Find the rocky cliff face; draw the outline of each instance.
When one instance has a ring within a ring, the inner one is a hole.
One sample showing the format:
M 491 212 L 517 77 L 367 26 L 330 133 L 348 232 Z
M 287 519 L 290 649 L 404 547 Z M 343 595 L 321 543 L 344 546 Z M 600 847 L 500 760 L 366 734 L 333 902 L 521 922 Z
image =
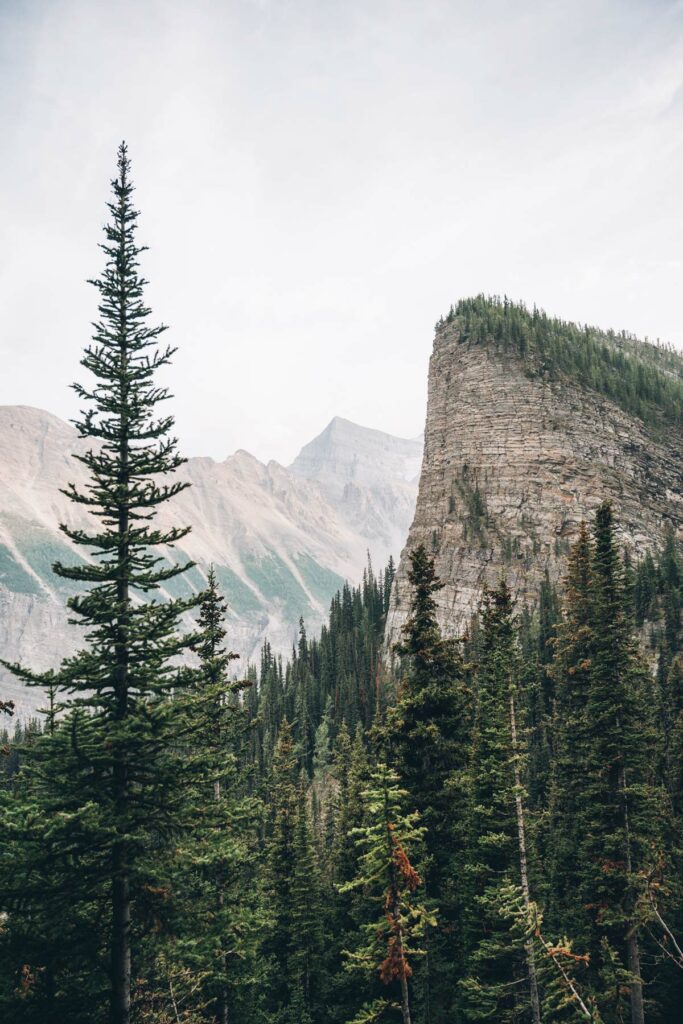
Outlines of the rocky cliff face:
M 564 558 L 581 524 L 605 498 L 613 501 L 624 545 L 637 557 L 660 543 L 667 523 L 671 523 L 683 539 L 683 453 L 681 430 L 655 431 L 599 393 L 564 376 L 551 380 L 542 372 L 529 373 L 529 364 L 515 352 L 492 339 L 465 340 L 461 321 L 453 317 L 438 326 L 431 360 L 424 454 L 416 511 L 400 563 L 387 630 L 389 643 L 395 639 L 410 602 L 407 572 L 409 551 L 422 542 L 434 553 L 437 572 L 445 585 L 439 596 L 440 625 L 451 635 L 461 630 L 477 607 L 484 585 L 494 585 L 504 573 L 520 604 L 534 605 L 546 567 L 555 582 L 563 572 Z
M 296 635 L 298 619 L 302 614 L 315 633 L 328 614 L 330 599 L 345 579 L 359 581 L 369 553 L 380 568 L 392 553 L 396 559 L 412 518 L 417 484 L 405 478 L 416 474 L 422 442 L 405 442 L 343 421 L 336 421 L 304 450 L 316 458 L 302 457 L 291 470 L 273 462 L 263 464 L 243 450 L 218 463 L 209 458 L 191 458 L 178 473 L 193 484 L 159 512 L 161 524 L 192 524 L 192 532 L 177 548 L 163 552 L 168 561 L 193 559 L 198 567 L 166 584 L 169 597 L 202 589 L 208 564 L 213 562 L 220 585 L 230 604 L 229 643 L 246 659 L 254 656 L 267 636 L 274 648 L 287 654 Z M 42 669 L 55 665 L 80 642 L 76 628 L 68 625 L 65 604 L 73 585 L 53 575 L 51 565 L 57 559 L 69 564 L 83 557 L 57 528 L 60 522 L 88 527 L 88 516 L 59 492 L 70 480 L 82 489 L 87 482 L 83 467 L 71 456 L 84 446 L 71 426 L 43 411 L 25 407 L 0 407 L 0 656 Z M 15 700 L 21 716 L 41 705 L 42 691 L 28 688 L 0 669 L 0 697 Z M 378 460 L 375 474 L 367 453 L 376 449 L 379 435 L 386 450 L 395 450 L 394 461 Z M 363 472 L 352 473 L 349 467 L 363 465 Z

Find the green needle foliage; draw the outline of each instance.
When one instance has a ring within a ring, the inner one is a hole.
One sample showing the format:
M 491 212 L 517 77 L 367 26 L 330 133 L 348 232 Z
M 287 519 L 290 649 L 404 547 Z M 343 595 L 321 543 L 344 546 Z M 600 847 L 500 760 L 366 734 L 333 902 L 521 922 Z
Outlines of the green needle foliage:
M 510 892 L 518 893 L 521 881 L 519 824 L 515 798 L 524 796 L 516 788 L 515 759 L 525 768 L 520 753 L 515 750 L 510 713 L 511 700 L 516 694 L 520 672 L 520 654 L 514 626 L 512 597 L 504 579 L 495 590 L 485 592 L 481 609 L 481 653 L 475 676 L 476 701 L 469 769 L 468 831 L 469 847 L 464 875 L 469 880 L 467 905 L 464 913 L 468 948 L 467 973 L 460 986 L 469 1020 L 515 1021 L 520 1011 L 530 1020 L 528 1003 L 528 952 L 525 948 L 523 931 L 514 927 L 510 907 Z
M 461 932 L 462 892 L 458 882 L 463 864 L 464 765 L 471 716 L 459 643 L 443 638 L 436 617 L 436 597 L 442 585 L 436 577 L 433 560 L 422 544 L 411 553 L 408 577 L 412 590 L 410 613 L 395 649 L 401 659 L 398 700 L 389 713 L 386 734 L 386 751 L 426 828 L 422 869 L 426 898 L 440 907 L 440 929 L 424 937 L 429 954 L 415 972 L 416 1003 L 434 1024 L 448 1021 L 452 1015 L 458 963 L 462 957 L 462 936 Z
M 181 616 L 194 607 L 196 599 L 159 600 L 160 588 L 189 565 L 168 565 L 162 553 L 188 533 L 190 527 L 155 525 L 157 511 L 188 485 L 171 477 L 183 462 L 171 433 L 173 418 L 157 411 L 169 394 L 155 383 L 157 372 L 169 363 L 174 350 L 158 346 L 164 326 L 149 326 L 139 259 L 144 249 L 136 243 L 137 220 L 126 145 L 121 144 L 102 250 L 107 258 L 102 276 L 92 282 L 99 293 L 99 318 L 81 363 L 94 379 L 91 385 L 74 388 L 87 407 L 77 425 L 80 435 L 94 443 L 87 453 L 77 456 L 89 472 L 89 485 L 82 491 L 71 485 L 65 493 L 90 515 L 92 525 L 84 529 L 61 525 L 68 539 L 85 550 L 87 561 L 73 566 L 55 564 L 57 575 L 83 585 L 83 592 L 68 601 L 75 620 L 84 628 L 85 647 L 64 661 L 54 680 L 13 665 L 16 675 L 32 683 L 59 686 L 59 713 L 66 718 L 41 756 L 60 760 L 51 797 L 42 794 L 53 821 L 65 812 L 80 822 L 79 855 L 84 856 L 83 885 L 99 892 L 104 885 L 111 915 L 106 942 L 110 952 L 110 1017 L 112 1024 L 130 1022 L 135 899 L 150 879 L 149 853 L 184 825 L 183 786 L 185 770 L 176 748 L 185 725 L 180 703 L 169 698 L 189 683 L 192 674 L 178 669 L 178 658 L 192 644 L 192 636 L 179 630 Z M 69 835 L 56 842 L 55 857 L 70 856 Z
M 403 809 L 408 793 L 400 788 L 398 775 L 381 762 L 371 773 L 369 783 L 362 793 L 367 820 L 354 834 L 360 852 L 357 877 L 341 886 L 342 893 L 361 889 L 379 908 L 375 919 L 364 927 L 357 947 L 346 954 L 349 969 L 357 969 L 378 977 L 382 984 L 395 992 L 397 1009 L 404 1024 L 411 1024 L 411 1004 L 409 982 L 413 972 L 411 959 L 425 955 L 420 943 L 427 927 L 436 927 L 436 917 L 416 894 L 423 884 L 410 859 L 423 841 L 426 829 L 418 824 L 419 816 L 415 811 L 406 814 Z M 354 1020 L 353 1024 L 375 1019 L 380 1012 L 393 1008 L 388 998 L 364 1006 Z
M 637 416 L 658 433 L 674 429 L 679 435 L 683 425 L 683 356 L 673 348 L 641 341 L 625 333 L 604 332 L 590 326 L 582 326 L 551 317 L 535 307 L 531 311 L 522 303 L 481 295 L 460 300 L 437 324 L 437 331 L 452 322 L 458 326 L 460 343 L 472 345 L 492 344 L 522 360 L 529 375 L 543 375 L 552 380 L 570 379 L 605 396 L 630 414 Z
M 650 883 L 656 879 L 663 851 L 664 792 L 655 775 L 657 745 L 653 721 L 654 699 L 651 675 L 637 646 L 629 616 L 623 568 L 617 549 L 612 509 L 605 503 L 597 511 L 593 538 L 583 528 L 570 560 L 566 608 L 558 633 L 554 670 L 557 686 L 555 745 L 550 804 L 550 918 L 559 933 L 571 931 L 590 952 L 593 981 L 602 1017 L 609 1024 L 616 1024 L 628 1010 L 635 1024 L 645 1019 L 641 961 L 643 935 L 653 912 L 647 894 Z
M 207 1014 L 221 1024 L 252 1011 L 258 1003 L 257 983 L 263 980 L 257 957 L 260 916 L 255 896 L 254 871 L 262 809 L 260 803 L 248 793 L 249 771 L 243 760 L 249 732 L 247 713 L 240 697 L 250 683 L 229 678 L 229 669 L 236 655 L 225 648 L 227 606 L 218 589 L 214 571 L 210 567 L 192 650 L 199 656 L 199 668 L 193 687 L 181 697 L 188 728 L 182 757 L 196 764 L 196 775 L 187 794 L 187 804 L 192 813 L 192 824 L 167 853 L 163 874 L 166 878 L 163 903 L 164 928 L 157 928 L 147 940 L 146 957 L 152 965 L 141 984 L 139 1002 L 146 1010 L 141 1019 L 155 1021 L 163 1014 L 174 1020 L 174 1005 L 182 1005 L 187 1021 L 205 1021 Z
M 305 1024 L 319 1019 L 322 996 L 322 968 L 324 925 L 321 887 L 315 852 L 305 784 L 299 773 L 291 728 L 285 719 L 277 742 L 272 767 L 270 808 L 263 880 L 263 901 L 268 910 L 262 953 L 268 959 L 268 978 L 266 1005 L 274 1024 Z

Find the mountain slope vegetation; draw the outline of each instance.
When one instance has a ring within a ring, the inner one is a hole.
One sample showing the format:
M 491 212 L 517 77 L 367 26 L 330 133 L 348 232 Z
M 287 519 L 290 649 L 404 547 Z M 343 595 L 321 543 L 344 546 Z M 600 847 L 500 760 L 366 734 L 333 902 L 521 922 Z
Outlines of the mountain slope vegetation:
M 672 427 L 683 431 L 683 356 L 673 347 L 639 340 L 626 332 L 603 331 L 552 317 L 535 307 L 530 310 L 522 303 L 514 303 L 506 298 L 479 296 L 462 299 L 437 324 L 437 330 L 447 324 L 456 323 L 462 344 L 477 345 L 492 343 L 522 359 L 530 374 L 546 375 L 550 379 L 559 379 L 564 375 L 608 398 L 629 414 L 636 416 L 656 431 Z

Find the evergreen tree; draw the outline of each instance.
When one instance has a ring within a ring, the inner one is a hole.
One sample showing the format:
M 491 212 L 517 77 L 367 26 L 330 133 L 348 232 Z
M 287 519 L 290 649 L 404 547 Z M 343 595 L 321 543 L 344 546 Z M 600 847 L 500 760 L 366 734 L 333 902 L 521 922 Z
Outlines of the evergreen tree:
M 183 686 L 189 676 L 177 669 L 177 661 L 192 639 L 178 632 L 179 617 L 196 603 L 194 599 L 150 600 L 165 584 L 188 566 L 169 564 L 154 549 L 178 543 L 190 528 L 154 526 L 155 511 L 189 485 L 168 478 L 183 463 L 171 434 L 173 417 L 157 414 L 157 406 L 170 396 L 154 382 L 157 372 L 169 363 L 174 350 L 157 346 L 164 326 L 149 326 L 138 259 L 143 250 L 136 242 L 137 213 L 132 204 L 133 188 L 126 145 L 118 151 L 118 175 L 112 183 L 111 220 L 105 230 L 105 270 L 93 283 L 99 292 L 99 315 L 92 343 L 81 362 L 96 380 L 92 387 L 74 386 L 79 397 L 90 406 L 77 424 L 80 436 L 93 442 L 92 449 L 76 457 L 88 468 L 91 482 L 83 492 L 70 485 L 66 494 L 94 517 L 91 530 L 61 526 L 71 542 L 85 549 L 87 560 L 70 566 L 56 563 L 55 573 L 86 588 L 82 594 L 69 599 L 70 610 L 86 629 L 87 647 L 64 662 L 53 680 L 13 665 L 14 672 L 28 682 L 59 685 L 62 711 L 88 713 L 72 736 L 82 737 L 68 789 L 52 797 L 50 812 L 58 815 L 61 799 L 65 813 L 90 814 L 90 829 L 81 841 L 98 851 L 89 866 L 96 875 L 108 877 L 110 909 L 111 1024 L 129 1024 L 131 1012 L 131 948 L 135 892 L 145 881 L 148 849 L 183 824 L 182 767 L 173 751 L 181 717 L 169 695 Z
M 512 597 L 504 579 L 496 590 L 485 592 L 481 608 L 481 657 L 475 673 L 476 704 L 469 772 L 468 856 L 465 870 L 470 879 L 469 899 L 465 915 L 467 926 L 467 975 L 461 983 L 466 1019 L 506 1021 L 525 1019 L 540 1022 L 536 956 L 530 937 L 512 926 L 517 895 L 528 916 L 531 902 L 527 856 L 527 830 L 523 802 L 522 772 L 524 767 L 525 742 L 518 723 L 517 692 L 521 661 L 514 631 Z M 523 983 L 529 993 L 525 1000 L 522 987 Z
M 321 998 L 320 962 L 322 953 L 322 914 L 320 884 L 312 837 L 304 779 L 298 779 L 297 761 L 291 726 L 285 719 L 276 746 L 272 769 L 270 819 L 264 878 L 264 901 L 269 909 L 263 948 L 269 960 L 269 981 L 267 997 L 267 1009 L 274 1024 L 297 1024 L 313 1018 Z
M 301 1007 L 312 1022 L 321 1018 L 323 981 L 321 974 L 325 931 L 321 884 L 313 837 L 305 778 L 302 776 L 299 784 L 297 814 L 293 840 L 293 873 L 290 879 L 289 897 L 286 909 L 289 914 L 292 940 L 289 966 L 296 985 L 295 989 Z M 290 1012 L 291 1024 L 297 1024 L 303 1017 L 293 1017 Z
M 342 722 L 337 739 L 333 772 L 338 787 L 335 801 L 332 846 L 329 863 L 332 889 L 327 917 L 330 923 L 329 931 L 332 954 L 330 960 L 332 1020 L 346 1023 L 358 1004 L 359 978 L 343 968 L 343 952 L 354 940 L 359 929 L 371 920 L 372 912 L 357 890 L 344 887 L 358 876 L 360 851 L 357 842 L 358 831 L 364 823 L 366 811 L 364 796 L 368 781 L 369 765 L 360 725 L 352 742 L 346 724 Z
M 291 727 L 285 718 L 276 743 L 272 764 L 271 774 L 268 837 L 262 899 L 271 909 L 262 951 L 268 959 L 269 982 L 267 1004 L 272 1020 L 277 1021 L 292 1001 L 294 992 L 297 988 L 291 961 L 295 940 L 292 934 L 289 909 L 290 886 L 295 870 L 295 837 L 298 808 L 297 781 L 297 764 Z
M 396 569 L 393 557 L 391 554 L 384 574 L 382 590 L 382 602 L 384 614 L 388 612 L 390 604 L 391 594 L 396 573 Z
M 663 662 L 667 670 L 669 665 L 678 652 L 682 630 L 681 615 L 683 604 L 683 569 L 677 547 L 676 539 L 673 529 L 669 526 L 666 533 L 664 547 L 659 560 L 658 572 L 662 597 L 664 624 Z
M 645 620 L 653 617 L 657 593 L 657 572 L 652 554 L 648 551 L 644 558 L 639 564 L 635 573 L 634 588 L 634 612 L 637 625 L 642 626 Z
M 22 1024 L 58 1024 L 65 1020 L 78 1024 L 105 1024 L 107 1017 L 106 995 L 109 983 L 108 933 L 102 926 L 110 900 L 102 856 L 95 843 L 103 830 L 98 805 L 74 790 L 73 781 L 82 774 L 83 762 L 100 739 L 84 712 L 77 710 L 52 733 L 44 733 L 31 743 L 23 742 L 19 750 L 20 764 L 9 788 L 0 791 L 0 898 L 4 916 L 0 932 L 0 1017 Z
M 608 907 L 607 913 L 597 912 L 593 922 L 604 927 L 605 936 L 612 945 L 627 953 L 632 1024 L 644 1022 L 639 933 L 639 901 L 645 872 L 653 862 L 653 852 L 661 841 L 658 832 L 662 804 L 651 774 L 654 747 L 651 718 L 648 713 L 649 672 L 638 654 L 624 607 L 623 572 L 615 542 L 612 508 L 606 502 L 597 510 L 595 528 L 593 613 L 595 624 L 595 640 L 592 654 L 591 683 L 587 708 L 592 727 L 587 759 L 588 776 L 585 794 L 589 807 L 598 812 L 579 847 L 588 877 L 586 889 L 594 903 Z
M 343 892 L 359 889 L 379 907 L 374 921 L 364 927 L 356 948 L 347 954 L 349 968 L 378 975 L 383 985 L 398 989 L 402 1024 L 412 1024 L 409 984 L 412 973 L 411 958 L 425 953 L 418 944 L 427 927 L 436 925 L 435 917 L 415 895 L 423 882 L 411 862 L 412 851 L 422 842 L 425 830 L 419 825 L 417 812 L 404 813 L 403 809 L 408 794 L 398 786 L 398 776 L 385 765 L 378 763 L 363 794 L 367 817 L 363 827 L 354 831 L 360 852 L 358 876 L 341 887 Z M 364 1006 L 355 1018 L 355 1024 L 376 1019 L 382 1011 L 392 1007 L 391 1001 L 380 998 L 371 1005 Z
M 442 585 L 436 577 L 433 561 L 422 544 L 410 556 L 409 582 L 412 588 L 411 613 L 402 630 L 402 639 L 395 649 L 402 659 L 398 701 L 389 714 L 385 749 L 426 828 L 423 872 L 426 897 L 439 903 L 441 928 L 439 934 L 427 934 L 428 955 L 419 973 L 419 996 L 427 1019 L 436 1022 L 450 1020 L 454 991 L 453 972 L 462 951 L 457 948 L 460 899 L 456 881 L 462 866 L 463 773 L 469 724 L 463 680 L 462 660 L 456 641 L 443 639 L 436 617 L 436 595 Z
M 671 797 L 674 813 L 678 821 L 683 823 L 683 657 L 677 656 L 670 668 L 667 679 L 668 726 L 666 740 L 667 753 L 665 779 Z
M 561 619 L 558 623 L 555 655 L 551 669 L 556 687 L 553 727 L 553 755 L 549 801 L 549 836 L 546 856 L 549 881 L 548 896 L 548 917 L 554 930 L 562 931 L 570 920 L 576 923 L 579 863 L 578 850 L 585 824 L 585 752 L 589 743 L 590 724 L 586 711 L 590 687 L 590 674 L 594 636 L 592 617 L 592 572 L 593 546 L 586 524 L 582 522 L 577 540 L 569 555 Z M 578 928 L 582 940 L 588 939 L 584 928 Z
M 245 759 L 248 719 L 241 698 L 250 682 L 228 679 L 229 667 L 237 655 L 225 648 L 227 604 L 219 591 L 212 566 L 200 607 L 199 624 L 191 647 L 200 662 L 194 687 L 184 698 L 188 726 L 185 756 L 199 763 L 193 803 L 194 814 L 191 834 L 175 850 L 168 869 L 173 908 L 169 925 L 170 941 L 161 935 L 155 961 L 167 971 L 174 968 L 181 979 L 194 979 L 194 1008 L 210 1007 L 218 1024 L 230 1024 L 236 1007 L 244 1014 L 253 996 L 254 979 L 259 975 L 256 965 L 258 909 L 253 898 L 254 861 L 257 856 L 257 827 L 261 808 L 248 793 Z
M 559 930 L 574 931 L 590 950 L 592 982 L 604 1020 L 609 1024 L 622 1020 L 623 992 L 627 992 L 632 1024 L 642 1024 L 645 1018 L 641 960 L 642 928 L 649 918 L 646 890 L 661 855 L 662 795 L 653 774 L 656 761 L 652 715 L 652 680 L 633 636 L 626 606 L 623 571 L 616 544 L 612 509 L 605 503 L 597 511 L 592 545 L 584 528 L 572 558 L 566 608 L 559 632 L 555 671 L 558 688 L 556 752 L 550 822 L 551 839 L 553 919 Z

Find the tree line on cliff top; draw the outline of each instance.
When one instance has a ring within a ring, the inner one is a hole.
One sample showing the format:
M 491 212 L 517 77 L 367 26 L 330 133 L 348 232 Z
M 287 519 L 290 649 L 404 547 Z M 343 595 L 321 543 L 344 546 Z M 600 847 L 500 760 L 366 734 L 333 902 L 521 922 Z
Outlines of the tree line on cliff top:
M 460 343 L 475 345 L 492 344 L 522 360 L 529 375 L 552 380 L 571 379 L 605 396 L 630 415 L 640 418 L 648 427 L 660 433 L 672 426 L 680 429 L 683 425 L 683 357 L 673 346 L 640 341 L 626 332 L 603 331 L 587 325 L 583 326 L 552 317 L 536 307 L 530 310 L 522 303 L 515 303 L 503 298 L 480 295 L 462 299 L 436 324 L 437 332 L 449 324 L 456 324 Z

